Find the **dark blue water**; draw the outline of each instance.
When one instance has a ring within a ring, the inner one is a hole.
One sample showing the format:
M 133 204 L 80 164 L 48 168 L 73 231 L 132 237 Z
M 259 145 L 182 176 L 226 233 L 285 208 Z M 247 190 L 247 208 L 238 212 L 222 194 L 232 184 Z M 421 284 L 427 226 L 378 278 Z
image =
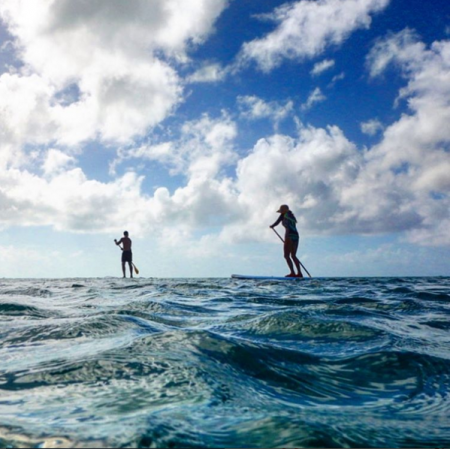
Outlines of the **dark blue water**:
M 298 282 L 242 281 L 227 279 L 110 279 L 0 280 L 0 447 L 450 447 L 450 278 L 350 278 L 309 280 Z

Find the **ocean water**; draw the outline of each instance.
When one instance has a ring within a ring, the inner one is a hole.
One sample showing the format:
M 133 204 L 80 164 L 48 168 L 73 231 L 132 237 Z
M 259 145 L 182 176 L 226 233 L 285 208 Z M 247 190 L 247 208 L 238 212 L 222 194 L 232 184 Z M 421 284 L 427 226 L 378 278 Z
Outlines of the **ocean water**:
M 0 280 L 0 447 L 399 447 L 450 447 L 450 278 L 329 278 L 296 282 L 248 281 L 225 279 L 60 279 Z

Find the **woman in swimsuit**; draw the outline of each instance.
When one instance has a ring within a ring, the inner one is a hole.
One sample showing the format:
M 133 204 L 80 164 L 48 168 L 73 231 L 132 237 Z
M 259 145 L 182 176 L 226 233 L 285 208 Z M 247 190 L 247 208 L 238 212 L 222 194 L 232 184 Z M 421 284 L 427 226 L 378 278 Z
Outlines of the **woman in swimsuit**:
M 303 277 L 300 266 L 300 262 L 296 255 L 299 242 L 299 235 L 296 226 L 297 221 L 293 213 L 289 209 L 288 205 L 282 205 L 276 213 L 280 213 L 280 215 L 276 222 L 269 227 L 273 228 L 281 223 L 286 229 L 284 244 L 284 256 L 291 272 L 285 277 Z M 294 270 L 294 263 L 297 270 L 297 275 Z

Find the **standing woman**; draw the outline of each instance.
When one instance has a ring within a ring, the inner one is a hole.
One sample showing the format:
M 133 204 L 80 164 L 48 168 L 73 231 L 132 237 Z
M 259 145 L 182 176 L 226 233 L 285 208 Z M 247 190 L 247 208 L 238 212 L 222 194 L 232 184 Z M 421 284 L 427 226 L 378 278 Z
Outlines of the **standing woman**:
M 281 223 L 285 227 L 284 254 L 284 258 L 285 258 L 290 270 L 290 274 L 286 275 L 286 277 L 303 277 L 300 266 L 300 262 L 296 255 L 299 242 L 299 235 L 296 226 L 297 221 L 293 213 L 289 209 L 288 205 L 282 205 L 276 213 L 280 213 L 280 215 L 276 222 L 269 227 L 273 228 Z M 297 270 L 297 275 L 294 270 L 294 263 Z

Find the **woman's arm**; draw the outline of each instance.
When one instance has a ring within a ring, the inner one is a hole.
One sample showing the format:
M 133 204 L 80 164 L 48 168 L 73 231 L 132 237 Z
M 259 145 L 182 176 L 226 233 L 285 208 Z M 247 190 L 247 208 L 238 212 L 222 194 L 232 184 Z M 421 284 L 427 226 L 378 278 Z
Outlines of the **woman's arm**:
M 283 215 L 281 213 L 278 219 L 277 219 L 275 223 L 270 226 L 272 228 L 273 228 L 281 223 L 282 219 L 283 219 Z

